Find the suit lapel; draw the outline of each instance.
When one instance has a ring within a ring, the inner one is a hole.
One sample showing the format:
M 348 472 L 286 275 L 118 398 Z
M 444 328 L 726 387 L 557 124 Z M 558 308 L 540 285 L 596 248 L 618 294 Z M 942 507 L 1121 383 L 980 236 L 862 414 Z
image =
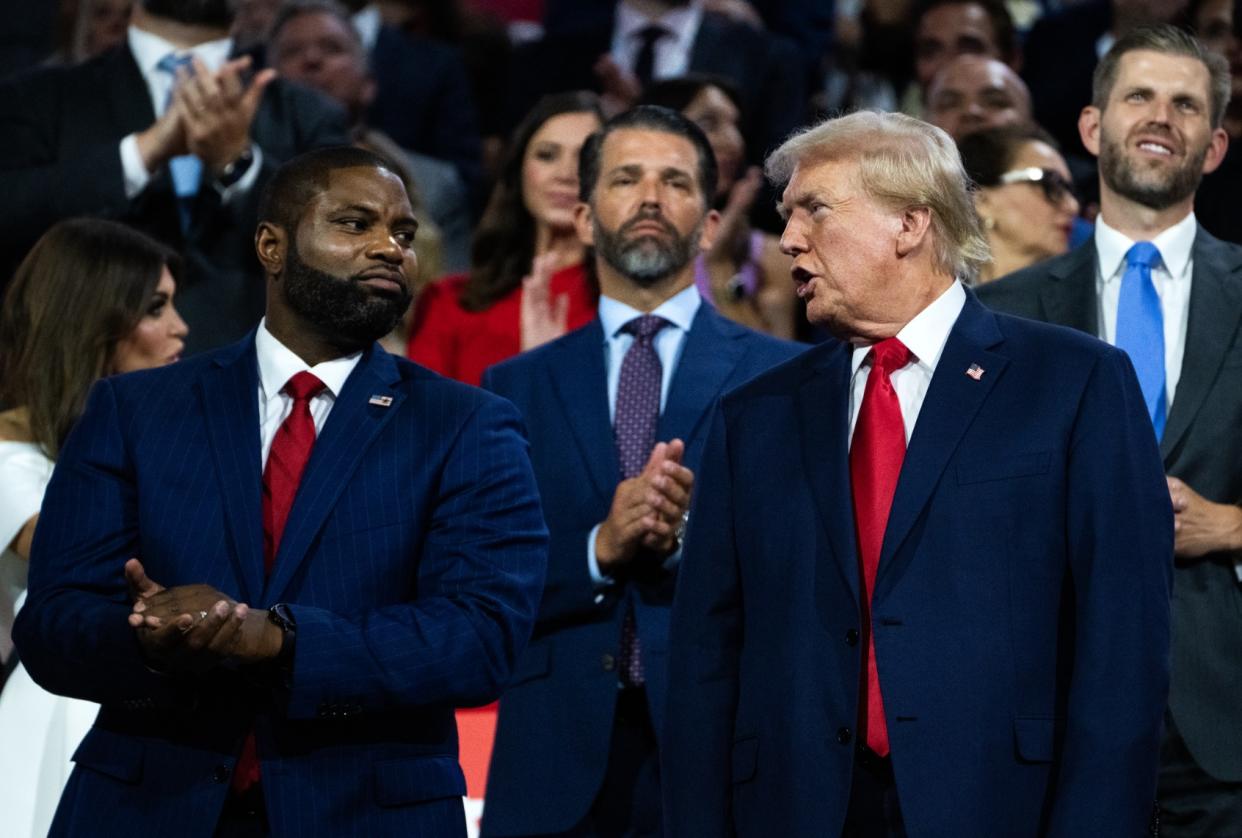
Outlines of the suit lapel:
M 242 595 L 247 602 L 255 602 L 263 588 L 263 540 L 261 506 L 261 462 L 258 411 L 258 375 L 253 331 L 248 339 L 237 346 L 235 352 L 220 356 L 205 370 L 195 385 L 205 419 L 221 491 L 236 577 L 241 581 Z
M 1200 229 L 1197 234 L 1193 250 L 1194 265 L 1185 348 L 1179 380 L 1161 444 L 1161 453 L 1167 465 L 1178 443 L 1186 433 L 1218 374 L 1222 362 L 1242 319 L 1242 297 L 1235 274 L 1242 266 L 1238 251 L 1226 246 Z
M 600 320 L 595 320 L 555 344 L 556 358 L 545 367 L 561 409 L 591 480 L 599 494 L 611 498 L 621 477 L 620 467 L 609 412 L 607 389 L 607 375 L 604 363 L 604 336 Z
M 658 442 L 680 437 L 689 446 L 695 432 L 719 397 L 744 348 L 726 330 L 730 328 L 708 303 L 704 302 L 700 306 L 688 332 L 676 368 L 673 372 L 665 408 L 661 415 L 657 432 Z
M 899 577 L 904 567 L 895 565 L 894 558 L 931 496 L 946 466 L 975 415 L 1007 365 L 1007 359 L 988 350 L 1002 339 L 993 315 L 984 308 L 971 293 L 951 331 L 924 400 L 905 458 L 892 504 L 882 549 L 876 584 L 876 595 L 882 595 Z M 985 371 L 977 381 L 965 373 L 975 363 Z
M 378 434 L 399 410 L 407 394 L 398 388 L 400 374 L 391 356 L 374 344 L 363 356 L 343 387 L 314 446 L 286 524 L 274 567 L 263 596 L 263 603 L 276 601 L 283 594 L 305 559 L 311 546 L 356 468 Z M 392 398 L 388 405 L 370 404 L 372 396 Z
M 1051 269 L 1049 275 L 1051 280 L 1042 284 L 1040 295 L 1046 321 L 1076 329 L 1094 336 L 1099 335 L 1096 281 L 1098 270 L 1096 249 L 1092 239 L 1074 251 Z
M 850 367 L 851 351 L 848 344 L 833 341 L 804 353 L 806 374 L 795 395 L 801 431 L 801 449 L 804 460 L 803 466 L 812 490 L 813 500 L 819 511 L 818 519 L 825 539 L 832 549 L 838 568 L 856 600 L 859 596 L 858 561 L 852 503 L 849 494 L 850 481 L 848 464 Z

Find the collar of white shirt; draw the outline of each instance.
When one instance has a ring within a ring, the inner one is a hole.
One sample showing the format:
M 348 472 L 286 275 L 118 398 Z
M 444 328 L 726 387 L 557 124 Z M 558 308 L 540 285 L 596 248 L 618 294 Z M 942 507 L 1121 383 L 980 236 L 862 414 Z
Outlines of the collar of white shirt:
M 353 15 L 352 22 L 367 53 L 372 52 L 377 42 L 382 23 L 382 17 L 379 7 L 373 3 L 368 5 Z
M 701 303 L 701 298 L 695 285 L 690 285 L 660 304 L 651 314 L 662 317 L 683 332 L 688 332 Z M 616 337 L 624 325 L 631 320 L 642 315 L 642 312 L 616 299 L 601 295 L 598 306 L 598 312 L 606 340 Z
M 913 353 L 916 363 L 924 368 L 928 375 L 933 374 L 952 328 L 959 316 L 966 301 L 966 293 L 961 281 L 955 281 L 939 297 L 921 311 L 895 335 Z M 871 349 L 871 343 L 854 346 L 851 370 L 852 375 L 857 373 Z
M 1196 216 L 1191 212 L 1183 220 L 1159 233 L 1152 241 L 1159 251 L 1165 271 L 1174 278 L 1182 277 L 1190 260 L 1193 245 L 1197 230 Z M 1097 252 L 1099 277 L 1106 283 L 1119 279 L 1124 273 L 1126 254 L 1135 242 L 1114 228 L 1110 227 L 1102 217 L 1096 219 L 1094 238 Z
M 171 53 L 189 53 L 199 58 L 209 69 L 216 71 L 226 62 L 232 50 L 233 44 L 231 37 L 201 43 L 187 50 L 179 47 L 152 33 L 131 25 L 128 29 L 128 44 L 144 78 L 150 78 L 158 69 L 158 63 Z
M 703 13 L 700 0 L 693 0 L 685 6 L 665 12 L 657 17 L 652 18 L 636 10 L 623 0 L 616 5 L 615 31 L 615 40 L 628 44 L 636 51 L 638 47 L 634 39 L 640 31 L 650 25 L 657 24 L 668 30 L 681 48 L 688 51 L 691 42 L 698 29 Z
M 311 367 L 270 333 L 263 317 L 257 330 L 255 344 L 258 364 L 260 389 L 266 402 L 278 397 L 288 380 L 298 372 L 309 370 L 324 383 L 333 400 L 339 395 L 346 381 L 360 360 L 362 353 L 358 352 L 342 357 L 323 362 Z

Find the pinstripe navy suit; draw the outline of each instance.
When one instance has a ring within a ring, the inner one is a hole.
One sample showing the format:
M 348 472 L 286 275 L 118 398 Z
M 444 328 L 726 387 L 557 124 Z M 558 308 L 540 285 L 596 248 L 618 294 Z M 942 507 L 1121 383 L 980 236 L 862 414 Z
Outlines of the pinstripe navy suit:
M 256 359 L 253 335 L 241 344 L 176 365 L 105 380 L 98 385 L 63 451 L 45 501 L 31 564 L 29 597 L 14 632 L 24 661 L 35 680 L 52 691 L 102 703 L 97 723 L 76 752 L 76 766 L 53 825 L 53 835 L 212 834 L 243 736 L 254 724 L 273 835 L 457 836 L 465 834 L 453 706 L 494 700 L 530 632 L 544 575 L 547 538 L 518 413 L 508 402 L 440 377 L 373 347 L 365 353 L 340 393 L 314 447 L 270 577 L 264 581 Z M 196 683 L 148 671 L 126 618 L 131 608 L 122 569 L 128 556 L 140 556 L 152 578 L 167 586 L 204 582 L 255 607 L 288 602 L 297 622 L 296 653 L 288 689 L 273 689 L 241 672 L 219 672 Z

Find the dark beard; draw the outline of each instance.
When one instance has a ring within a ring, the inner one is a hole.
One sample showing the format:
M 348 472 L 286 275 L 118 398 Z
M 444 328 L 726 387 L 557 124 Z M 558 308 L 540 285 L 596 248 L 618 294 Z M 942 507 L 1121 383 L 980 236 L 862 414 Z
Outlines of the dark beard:
M 409 288 L 404 286 L 401 295 L 385 295 L 373 292 L 362 285 L 359 276 L 338 277 L 311 267 L 300 258 L 296 240 L 290 243 L 287 267 L 282 277 L 285 299 L 290 309 L 318 331 L 321 337 L 337 348 L 350 352 L 361 350 L 393 330 L 401 320 L 413 299 Z
M 1111 140 L 1105 139 L 1101 145 L 1099 162 L 1102 179 L 1114 192 L 1137 203 L 1155 210 L 1162 210 L 1179 203 L 1193 195 L 1202 179 L 1202 169 L 1208 148 L 1207 144 L 1196 153 L 1190 153 L 1183 165 L 1159 181 L 1142 178 L 1136 170 L 1125 158 L 1123 147 Z
M 142 0 L 143 7 L 153 15 L 166 19 L 189 25 L 199 25 L 226 28 L 232 25 L 236 10 L 237 0 Z
M 702 232 L 702 220 L 688 236 L 680 236 L 675 227 L 657 213 L 641 213 L 624 223 L 615 231 L 609 231 L 600 224 L 596 215 L 593 221 L 593 232 L 596 250 L 608 265 L 641 287 L 650 287 L 678 272 L 693 260 L 699 252 L 698 242 Z M 636 224 L 653 220 L 662 224 L 671 237 L 671 241 L 662 241 L 650 235 L 627 241 L 626 234 Z

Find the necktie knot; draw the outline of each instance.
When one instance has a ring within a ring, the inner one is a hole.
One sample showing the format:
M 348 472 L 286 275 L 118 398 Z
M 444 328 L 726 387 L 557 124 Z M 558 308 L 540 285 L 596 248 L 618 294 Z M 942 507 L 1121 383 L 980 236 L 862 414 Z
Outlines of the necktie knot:
M 661 330 L 670 324 L 668 320 L 656 315 L 647 314 L 634 318 L 627 322 L 621 327 L 621 331 L 633 335 L 637 342 L 649 343 Z
M 182 67 L 188 67 L 192 64 L 193 58 L 192 54 L 188 53 L 180 53 L 172 52 L 161 58 L 157 65 L 158 69 L 167 73 L 175 78 L 177 70 Z
M 1125 258 L 1127 267 L 1144 267 L 1149 269 L 1161 263 L 1161 255 L 1158 248 L 1151 242 L 1141 241 L 1134 244 L 1127 252 Z
M 906 365 L 913 357 L 909 349 L 898 338 L 894 337 L 876 343 L 872 348 L 871 353 L 873 370 L 886 376 Z
M 313 374 L 308 371 L 302 371 L 291 377 L 282 389 L 296 402 L 303 402 L 308 401 L 323 391 L 327 386 Z

